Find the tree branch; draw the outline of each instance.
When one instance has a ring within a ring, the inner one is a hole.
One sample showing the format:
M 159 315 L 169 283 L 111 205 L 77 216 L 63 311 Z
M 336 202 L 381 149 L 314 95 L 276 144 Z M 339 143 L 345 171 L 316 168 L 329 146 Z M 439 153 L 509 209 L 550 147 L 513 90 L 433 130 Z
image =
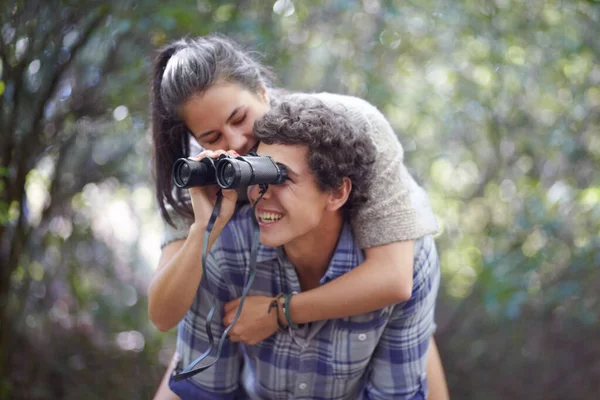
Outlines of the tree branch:
M 41 137 L 38 132 L 43 119 L 44 108 L 52 96 L 63 75 L 79 51 L 87 42 L 106 16 L 106 11 L 94 16 L 84 32 L 71 49 L 72 57 L 58 68 L 51 82 L 43 93 L 37 108 L 33 115 L 33 123 L 31 128 L 21 141 L 18 149 L 16 175 L 10 182 L 11 191 L 8 196 L 9 203 L 13 201 L 18 201 L 20 205 L 20 211 L 14 234 L 10 239 L 8 259 L 4 271 L 9 278 L 16 267 L 24 245 L 27 241 L 31 230 L 26 227 L 26 204 L 24 200 L 26 175 L 31 167 L 31 161 L 35 155 L 40 143 Z M 0 290 L 0 294 L 5 293 Z
M 44 221 L 48 219 L 52 213 L 55 204 L 59 203 L 60 201 L 56 202 L 59 188 L 59 181 L 63 171 L 68 154 L 72 154 L 71 150 L 75 143 L 77 136 L 77 131 L 75 130 L 60 147 L 56 163 L 55 162 L 54 175 L 49 190 L 50 202 L 44 210 L 42 214 L 41 221 Z
M 84 32 L 71 49 L 71 57 L 58 67 L 49 84 L 40 96 L 40 100 L 32 118 L 34 121 L 31 128 L 19 143 L 18 154 L 18 161 L 16 177 L 13 186 L 14 190 L 10 199 L 19 201 L 24 192 L 25 177 L 29 170 L 31 157 L 27 157 L 27 154 L 35 154 L 41 141 L 41 135 L 39 135 L 40 126 L 43 120 L 44 110 L 46 106 L 53 96 L 57 86 L 64 74 L 75 58 L 77 54 L 89 40 L 94 31 L 99 27 L 106 15 L 104 12 L 94 17 Z

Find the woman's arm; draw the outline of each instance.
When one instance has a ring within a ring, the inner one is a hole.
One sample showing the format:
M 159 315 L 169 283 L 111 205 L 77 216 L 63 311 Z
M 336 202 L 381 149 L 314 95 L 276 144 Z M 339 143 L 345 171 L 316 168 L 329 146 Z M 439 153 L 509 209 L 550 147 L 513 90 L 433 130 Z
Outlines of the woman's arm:
M 163 248 L 158 267 L 153 276 L 148 289 L 148 313 L 151 320 L 159 330 L 166 331 L 175 326 L 184 316 L 192 304 L 202 277 L 203 267 L 201 260 L 205 233 L 208 222 L 201 222 L 197 221 L 190 226 L 187 238 L 169 243 Z M 233 213 L 237 196 L 234 191 L 226 191 L 234 194 L 229 193 L 230 199 L 224 197 L 221 212 L 214 225 L 208 245 L 209 250 L 212 245 Z
M 202 267 L 201 262 L 202 248 L 199 244 L 203 243 L 205 226 L 193 224 L 190 228 L 188 236 L 185 241 L 181 240 L 170 243 L 163 248 L 158 267 L 153 276 L 148 289 L 148 314 L 150 319 L 159 330 L 164 332 L 175 326 L 185 315 L 192 303 L 202 276 Z
M 290 302 L 290 310 L 292 321 L 299 324 L 321 320 L 341 318 L 373 311 L 395 303 L 406 301 L 410 298 L 412 290 L 413 258 L 414 241 L 402 241 L 366 249 L 366 260 L 361 264 L 347 273 L 328 283 L 312 290 L 293 296 Z
M 322 286 L 293 296 L 290 302 L 290 315 L 293 322 L 299 324 L 322 320 L 342 318 L 373 311 L 409 299 L 411 295 L 414 245 L 414 241 L 402 241 L 375 247 L 365 250 L 366 260 L 354 269 Z M 267 313 L 269 305 L 273 299 L 265 296 L 248 296 L 238 320 L 229 333 L 230 339 L 252 345 L 260 342 L 275 333 L 278 328 L 275 312 Z M 223 323 L 228 326 L 235 316 L 240 298 L 225 304 Z M 280 307 L 279 319 L 285 326 L 286 322 Z
M 185 315 L 192 304 L 202 277 L 203 268 L 201 259 L 206 228 L 214 207 L 213 194 L 216 194 L 216 184 L 215 187 L 193 187 L 189 189 L 195 220 L 190 226 L 185 240 L 177 240 L 166 245 L 161 254 L 158 267 L 153 276 L 148 289 L 148 313 L 151 320 L 159 330 L 166 331 L 175 326 Z M 222 190 L 223 197 L 220 211 L 213 227 L 208 245 L 208 251 L 234 212 L 237 200 L 237 192 L 233 190 Z M 204 157 L 211 157 L 216 158 L 225 151 L 205 151 L 194 157 L 197 161 Z M 183 225 L 183 221 L 178 221 Z
M 449 392 L 441 359 L 434 337 L 431 336 L 429 350 L 427 360 L 427 375 L 429 391 L 428 396 L 428 400 L 449 400 L 450 398 Z

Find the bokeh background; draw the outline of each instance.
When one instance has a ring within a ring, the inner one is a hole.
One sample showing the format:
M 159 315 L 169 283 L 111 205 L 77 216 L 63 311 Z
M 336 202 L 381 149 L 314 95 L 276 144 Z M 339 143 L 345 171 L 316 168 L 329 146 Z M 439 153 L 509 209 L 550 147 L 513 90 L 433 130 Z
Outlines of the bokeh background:
M 443 229 L 437 239 L 441 255 L 443 282 L 439 297 L 437 337 L 453 399 L 592 399 L 600 393 L 600 335 L 598 290 L 600 286 L 600 5 L 599 1 L 535 0 L 333 0 L 329 1 L 87 0 L 2 0 L 0 11 L 0 399 L 149 399 L 154 393 L 173 349 L 174 333 L 160 334 L 147 319 L 146 288 L 158 258 L 161 224 L 154 199 L 149 134 L 149 78 L 155 49 L 181 36 L 221 32 L 258 51 L 278 77 L 277 85 L 293 90 L 336 92 L 360 96 L 377 105 L 389 119 L 405 149 L 406 165 L 427 189 Z

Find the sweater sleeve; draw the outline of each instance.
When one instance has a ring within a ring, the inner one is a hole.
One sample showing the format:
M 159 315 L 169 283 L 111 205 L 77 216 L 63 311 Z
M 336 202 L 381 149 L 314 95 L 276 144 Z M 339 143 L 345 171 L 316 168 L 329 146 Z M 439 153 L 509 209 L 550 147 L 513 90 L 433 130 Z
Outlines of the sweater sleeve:
M 362 101 L 362 112 L 366 121 L 363 125 L 366 132 L 371 138 L 376 149 L 376 159 L 374 167 L 374 176 L 369 193 L 369 201 L 354 213 L 352 220 L 355 236 L 362 248 L 367 248 L 399 241 L 416 239 L 426 235 L 436 233 L 438 229 L 436 220 L 424 189 L 418 185 L 405 166 L 403 160 L 403 149 L 391 126 L 383 115 L 373 106 L 366 102 Z M 349 112 L 357 113 L 352 107 Z

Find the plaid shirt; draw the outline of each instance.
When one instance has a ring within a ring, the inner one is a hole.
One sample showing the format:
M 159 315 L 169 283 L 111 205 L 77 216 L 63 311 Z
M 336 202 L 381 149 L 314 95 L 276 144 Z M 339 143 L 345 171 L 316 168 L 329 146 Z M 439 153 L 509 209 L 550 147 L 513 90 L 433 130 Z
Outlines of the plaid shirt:
M 356 316 L 307 324 L 296 330 L 281 331 L 256 345 L 247 345 L 226 341 L 217 364 L 187 380 L 177 382 L 171 381 L 171 388 L 183 398 L 224 399 L 425 399 L 427 391 L 425 371 L 427 349 L 434 327 L 434 311 L 439 281 L 439 262 L 433 239 L 428 236 L 416 241 L 415 247 L 413 292 L 410 300 L 376 311 Z M 221 312 L 225 303 L 240 296 L 248 277 L 252 231 L 251 208 L 248 206 L 239 210 L 215 242 L 204 267 L 204 274 L 193 305 L 179 325 L 177 348 L 180 360 L 176 370 L 180 371 L 208 348 L 205 322 L 214 297 L 217 302 L 217 310 L 211 323 L 216 344 L 223 331 Z M 271 248 L 260 245 L 256 268 L 256 277 L 249 294 L 273 297 L 282 292 L 301 291 L 295 268 L 286 257 L 282 248 Z M 348 272 L 364 260 L 363 254 L 353 239 L 350 227 L 346 222 L 341 233 L 336 250 L 321 283 L 324 284 Z

